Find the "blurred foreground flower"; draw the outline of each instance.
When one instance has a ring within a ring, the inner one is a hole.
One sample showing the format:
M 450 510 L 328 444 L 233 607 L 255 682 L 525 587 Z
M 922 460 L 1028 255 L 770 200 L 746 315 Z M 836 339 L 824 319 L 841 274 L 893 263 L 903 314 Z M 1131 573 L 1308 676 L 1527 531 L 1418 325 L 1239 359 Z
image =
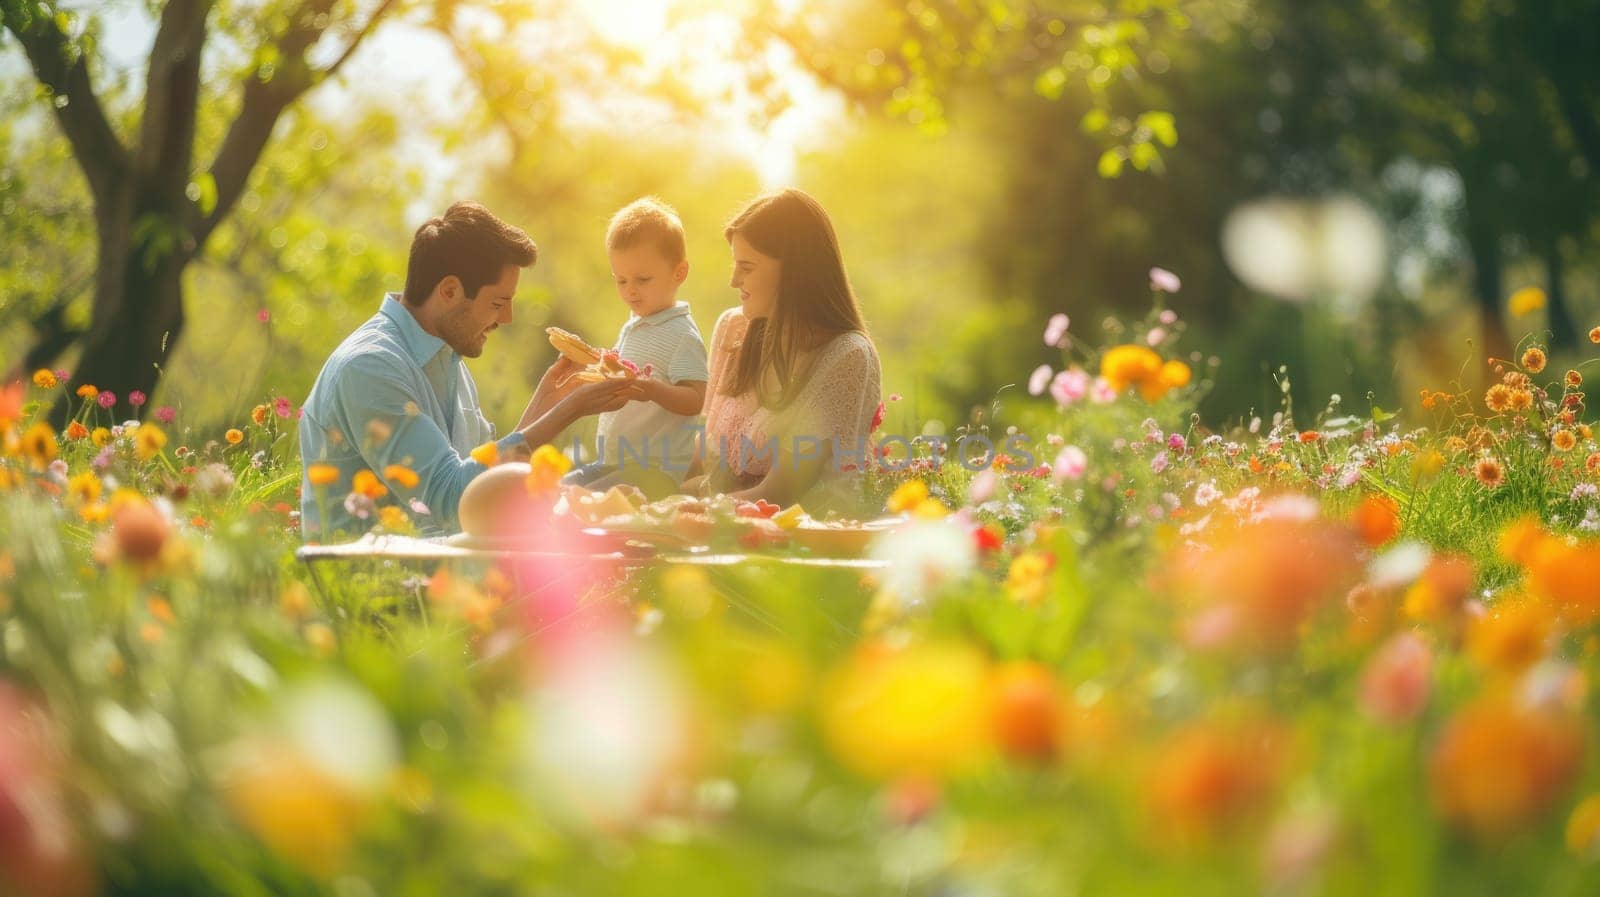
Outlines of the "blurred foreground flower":
M 1530 824 L 1569 790 L 1581 770 L 1586 743 L 1581 721 L 1560 711 L 1522 706 L 1506 695 L 1485 697 L 1456 714 L 1447 724 L 1428 761 L 1435 807 L 1445 819 L 1487 839 L 1501 838 Z
M 1276 726 L 1262 723 L 1206 721 L 1192 724 L 1169 737 L 1159 748 L 1145 778 L 1147 803 L 1159 824 L 1152 828 L 1158 840 L 1170 840 L 1174 846 L 1188 848 L 1204 845 L 1223 830 L 1246 822 L 1263 811 L 1278 783 L 1287 759 L 1286 737 Z
M 75 897 L 93 892 L 93 870 L 83 854 L 64 800 L 61 777 L 65 760 L 51 720 L 44 710 L 10 682 L 0 680 L 0 893 L 22 897 Z

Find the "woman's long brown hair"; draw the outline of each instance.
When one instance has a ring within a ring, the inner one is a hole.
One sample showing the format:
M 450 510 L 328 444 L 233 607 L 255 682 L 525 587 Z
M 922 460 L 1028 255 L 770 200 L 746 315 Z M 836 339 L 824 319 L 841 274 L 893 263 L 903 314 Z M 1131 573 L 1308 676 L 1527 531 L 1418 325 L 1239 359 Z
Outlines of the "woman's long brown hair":
M 837 237 L 826 213 L 814 198 L 800 190 L 790 188 L 754 199 L 724 228 L 726 240 L 739 233 L 756 251 L 781 261 L 778 294 L 770 317 L 750 321 L 731 378 L 725 380 L 724 395 L 739 395 L 753 390 L 763 406 L 781 408 L 793 401 L 803 380 L 797 366 L 801 352 L 819 347 L 838 334 L 867 331 L 843 265 Z M 779 388 L 776 396 L 764 396 L 759 391 L 767 369 L 773 370 Z

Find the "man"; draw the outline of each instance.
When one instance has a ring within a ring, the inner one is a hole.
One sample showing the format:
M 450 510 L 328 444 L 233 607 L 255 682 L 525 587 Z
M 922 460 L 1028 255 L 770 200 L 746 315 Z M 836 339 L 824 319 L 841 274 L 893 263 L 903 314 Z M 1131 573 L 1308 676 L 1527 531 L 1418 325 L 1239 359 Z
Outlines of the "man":
M 458 500 L 469 482 L 488 468 L 470 457 L 474 448 L 496 440 L 500 459 L 525 460 L 533 447 L 553 441 L 562 430 L 581 417 L 623 407 L 637 390 L 626 381 L 615 380 L 577 386 L 564 382 L 578 367 L 562 357 L 544 374 L 515 431 L 499 439 L 481 411 L 475 383 L 462 358 L 480 357 L 489 333 L 510 321 L 521 268 L 534 265 L 538 249 L 523 231 L 505 223 L 477 203 L 459 202 L 418 228 L 411 246 L 404 293 L 386 295 L 377 314 L 344 340 L 325 363 L 306 402 L 299 428 L 302 462 L 302 532 L 305 539 L 325 538 L 336 532 L 362 532 L 377 521 L 373 495 L 386 490 L 380 502 L 403 508 L 425 533 L 457 531 Z

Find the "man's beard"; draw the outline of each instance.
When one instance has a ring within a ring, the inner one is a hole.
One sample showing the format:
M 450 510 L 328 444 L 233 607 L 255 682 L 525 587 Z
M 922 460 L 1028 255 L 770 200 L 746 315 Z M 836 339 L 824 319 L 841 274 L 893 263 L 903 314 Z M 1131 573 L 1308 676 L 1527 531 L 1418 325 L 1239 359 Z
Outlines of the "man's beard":
M 487 333 L 472 320 L 467 309 L 463 308 L 461 313 L 449 320 L 443 334 L 444 341 L 457 353 L 468 358 L 476 358 L 481 356 Z

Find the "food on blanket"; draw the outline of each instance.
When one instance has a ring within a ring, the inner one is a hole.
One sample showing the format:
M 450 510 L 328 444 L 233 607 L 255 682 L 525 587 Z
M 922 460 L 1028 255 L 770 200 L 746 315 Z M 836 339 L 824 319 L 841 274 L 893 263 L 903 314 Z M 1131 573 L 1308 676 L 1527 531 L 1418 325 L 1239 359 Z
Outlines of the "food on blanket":
M 575 363 L 586 367 L 600 361 L 602 351 L 590 345 L 577 335 L 558 327 L 550 326 L 545 331 L 552 345 L 564 356 Z
M 548 511 L 530 496 L 526 482 L 532 468 L 527 463 L 509 462 L 493 467 L 473 479 L 461 495 L 458 514 L 462 530 L 471 536 L 502 538 L 513 538 L 518 534 L 532 531 Z
M 568 487 L 564 492 L 568 511 L 579 520 L 587 524 L 598 524 L 608 518 L 633 515 L 639 507 L 629 496 L 638 490 L 620 485 L 612 487 L 603 493 L 590 491 L 581 487 Z
M 683 548 L 697 546 L 736 546 L 748 550 L 794 545 L 822 555 L 843 556 L 860 555 L 875 536 L 904 522 L 900 516 L 869 521 L 846 519 L 814 520 L 799 504 L 784 508 L 765 501 L 749 502 L 723 495 L 705 499 L 682 495 L 638 505 L 615 488 L 605 493 L 595 493 L 573 486 L 566 491 L 566 504 L 557 511 L 570 514 L 578 522 L 606 533 L 656 545 Z

